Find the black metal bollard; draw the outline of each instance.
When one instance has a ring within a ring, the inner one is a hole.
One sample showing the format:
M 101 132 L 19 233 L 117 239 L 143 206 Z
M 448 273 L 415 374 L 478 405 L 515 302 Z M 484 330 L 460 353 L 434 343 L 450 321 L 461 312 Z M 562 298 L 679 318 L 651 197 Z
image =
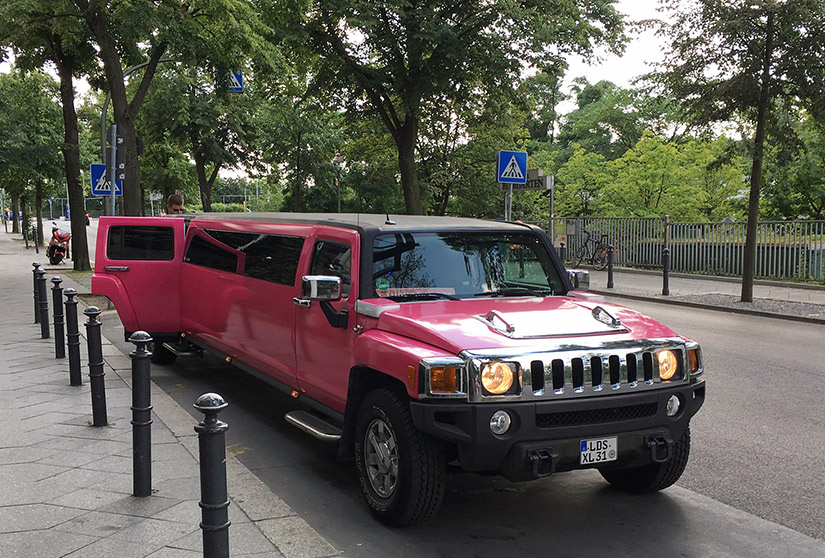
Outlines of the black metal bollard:
M 32 269 L 33 276 L 33 287 L 34 309 L 34 323 L 40 323 L 39 298 L 38 293 L 37 272 L 41 264 L 38 262 L 32 262 L 33 270 Z
M 608 265 L 607 267 L 608 271 L 607 288 L 610 289 L 614 288 L 614 274 L 613 270 L 614 258 L 615 250 L 612 244 L 608 246 Z
M 147 346 L 152 340 L 151 336 L 142 330 L 131 334 L 129 341 L 137 347 L 130 354 L 132 369 L 132 400 L 133 464 L 133 495 L 137 497 L 151 496 L 152 487 L 151 426 L 153 421 L 150 388 L 150 358 L 152 353 L 147 350 Z
M 47 273 L 42 269 L 38 269 L 37 274 L 38 303 L 39 309 L 39 321 L 41 328 L 41 335 L 42 339 L 46 339 L 50 338 L 50 331 L 48 311 L 48 299 L 45 275 Z
M 202 521 L 200 525 L 203 532 L 203 558 L 229 558 L 229 529 L 228 509 L 229 503 L 227 490 L 225 444 L 225 432 L 228 428 L 227 424 L 217 419 L 217 414 L 228 406 L 220 394 L 208 393 L 201 396 L 193 406 L 205 415 L 205 420 L 194 427 L 199 439 L 201 497 Z
M 93 418 L 93 425 L 97 427 L 107 425 L 107 415 L 105 389 L 105 375 L 102 351 L 101 324 L 97 319 L 101 312 L 96 306 L 90 306 L 83 313 L 89 318 L 85 325 L 87 333 L 89 375 L 90 377 Z
M 566 262 L 566 255 L 565 244 L 564 242 L 560 242 L 560 244 L 559 255 L 562 262 Z
M 50 279 L 53 285 L 52 289 L 53 303 L 54 328 L 55 342 L 55 358 L 65 358 L 64 317 L 62 299 L 62 293 L 63 289 L 60 287 L 62 280 L 58 275 Z
M 78 386 L 82 385 L 80 351 L 80 337 L 77 314 L 77 301 L 74 297 L 78 294 L 74 288 L 67 288 L 64 292 L 66 298 L 65 307 L 65 311 L 67 335 L 67 343 L 69 359 L 69 364 L 70 386 Z
M 663 284 L 662 295 L 666 296 L 670 296 L 669 283 L 670 259 L 670 248 L 665 248 L 662 255 L 663 273 Z

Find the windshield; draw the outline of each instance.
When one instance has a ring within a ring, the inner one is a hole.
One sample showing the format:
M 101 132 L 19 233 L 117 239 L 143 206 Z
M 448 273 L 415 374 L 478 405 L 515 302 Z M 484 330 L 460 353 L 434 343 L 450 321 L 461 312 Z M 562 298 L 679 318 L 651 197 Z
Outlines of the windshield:
M 377 296 L 400 301 L 445 298 L 468 298 L 490 296 L 546 296 L 563 292 L 564 286 L 557 269 L 540 238 L 529 233 L 452 232 L 448 233 L 398 233 L 377 235 L 373 248 L 373 283 Z

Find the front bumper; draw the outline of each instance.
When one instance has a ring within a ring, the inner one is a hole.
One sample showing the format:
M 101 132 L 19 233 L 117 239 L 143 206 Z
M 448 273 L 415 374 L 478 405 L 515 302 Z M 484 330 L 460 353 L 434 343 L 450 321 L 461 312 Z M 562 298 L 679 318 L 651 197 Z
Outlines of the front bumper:
M 652 463 L 650 439 L 679 440 L 689 425 L 690 420 L 703 404 L 705 396 L 705 380 L 699 379 L 687 385 L 647 391 L 643 393 L 547 402 L 508 402 L 476 404 L 435 401 L 415 401 L 410 404 L 413 420 L 419 429 L 437 438 L 455 443 L 462 466 L 469 471 L 495 471 L 512 480 L 529 480 L 545 474 L 589 467 L 579 464 L 581 440 L 607 436 L 618 436 L 618 459 L 607 464 L 611 467 L 631 467 Z M 495 435 L 490 428 L 490 418 L 499 409 L 508 412 L 513 422 L 505 435 Z M 675 393 L 681 400 L 680 410 L 673 418 L 666 415 L 666 401 Z M 552 466 L 545 464 L 536 469 L 536 456 L 552 456 Z

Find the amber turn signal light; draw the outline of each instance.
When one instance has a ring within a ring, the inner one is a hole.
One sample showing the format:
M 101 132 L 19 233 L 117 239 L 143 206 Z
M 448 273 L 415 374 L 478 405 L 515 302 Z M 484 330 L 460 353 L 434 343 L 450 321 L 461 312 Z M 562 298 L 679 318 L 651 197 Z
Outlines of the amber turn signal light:
M 433 367 L 430 371 L 430 391 L 433 393 L 455 393 L 458 391 L 457 386 L 457 372 L 456 367 Z

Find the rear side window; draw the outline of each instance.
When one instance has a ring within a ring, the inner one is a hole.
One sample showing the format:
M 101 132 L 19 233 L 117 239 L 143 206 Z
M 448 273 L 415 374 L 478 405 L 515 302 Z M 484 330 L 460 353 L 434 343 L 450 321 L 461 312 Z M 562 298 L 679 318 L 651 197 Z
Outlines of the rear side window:
M 164 226 L 113 226 L 108 229 L 107 250 L 107 257 L 111 260 L 148 260 L 169 261 L 174 259 L 174 228 Z
M 290 286 L 294 284 L 304 238 L 234 231 L 206 230 L 204 237 L 198 236 L 193 237 L 186 254 L 185 261 L 198 265 L 235 273 L 241 259 L 241 273 L 247 277 Z
M 235 254 L 219 246 L 209 242 L 200 236 L 194 236 L 191 241 L 185 255 L 184 261 L 197 265 L 226 272 L 236 272 L 238 264 L 238 256 Z

